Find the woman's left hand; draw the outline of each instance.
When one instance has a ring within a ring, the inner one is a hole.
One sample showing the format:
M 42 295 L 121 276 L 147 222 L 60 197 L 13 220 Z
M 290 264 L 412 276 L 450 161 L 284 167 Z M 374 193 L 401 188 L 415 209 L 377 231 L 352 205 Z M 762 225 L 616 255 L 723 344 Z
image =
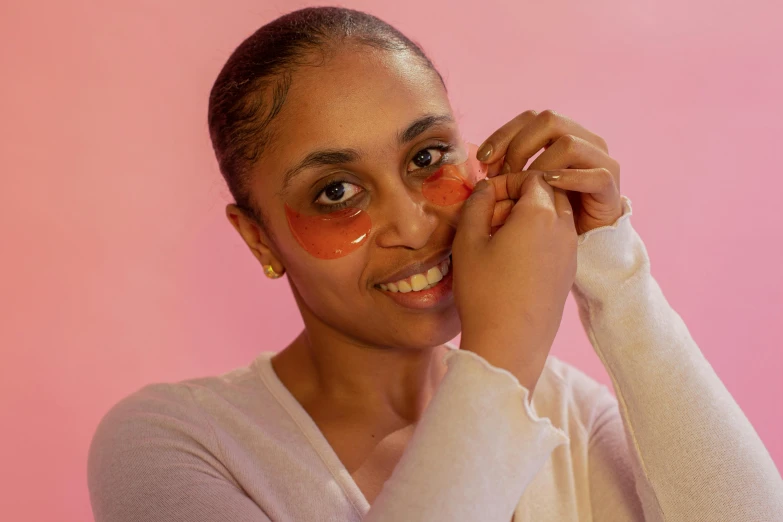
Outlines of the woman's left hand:
M 520 187 L 527 174 L 522 170 L 531 157 L 543 148 L 543 152 L 526 169 L 546 171 L 545 179 L 551 186 L 566 190 L 572 205 L 577 233 L 581 234 L 596 228 L 613 224 L 623 213 L 620 189 L 620 164 L 608 154 L 608 148 L 604 139 L 562 115 L 548 109 L 540 113 L 530 110 L 520 114 L 495 132 L 482 144 L 477 153 L 477 159 L 487 165 L 488 177 L 500 177 L 492 181 L 497 191 L 515 200 L 512 187 Z M 508 201 L 496 210 L 496 216 L 510 210 L 512 202 Z M 504 190 L 497 190 L 500 185 L 505 186 Z

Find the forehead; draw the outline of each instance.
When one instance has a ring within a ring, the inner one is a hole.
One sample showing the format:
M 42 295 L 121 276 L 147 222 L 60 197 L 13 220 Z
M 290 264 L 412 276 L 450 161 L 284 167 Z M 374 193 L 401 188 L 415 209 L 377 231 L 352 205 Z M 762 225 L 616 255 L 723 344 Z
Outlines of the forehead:
M 292 76 L 292 82 L 282 109 L 272 124 L 274 137 L 269 159 L 284 167 L 280 162 L 293 161 L 313 149 L 322 147 L 353 148 L 368 154 L 390 147 L 396 147 L 398 134 L 413 121 L 428 113 L 450 114 L 451 110 L 446 92 L 436 72 L 431 69 L 418 57 L 409 52 L 379 50 L 364 46 L 341 50 L 330 56 L 323 65 L 299 68 Z

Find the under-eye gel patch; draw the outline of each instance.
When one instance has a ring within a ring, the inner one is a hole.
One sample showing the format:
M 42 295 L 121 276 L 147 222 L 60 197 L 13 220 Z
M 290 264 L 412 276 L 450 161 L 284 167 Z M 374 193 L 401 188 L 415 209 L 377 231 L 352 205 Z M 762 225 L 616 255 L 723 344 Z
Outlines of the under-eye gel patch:
M 298 243 L 309 253 L 319 259 L 336 259 L 347 255 L 358 249 L 368 238 L 373 225 L 368 211 L 357 208 L 345 208 L 325 214 L 307 215 L 299 212 L 285 205 L 285 210 L 289 227 Z M 475 159 L 476 146 L 468 143 L 468 160 L 458 164 L 446 164 L 442 166 L 422 183 L 422 193 L 425 199 L 436 206 L 449 207 L 465 201 L 471 193 L 476 182 L 486 176 L 486 168 Z

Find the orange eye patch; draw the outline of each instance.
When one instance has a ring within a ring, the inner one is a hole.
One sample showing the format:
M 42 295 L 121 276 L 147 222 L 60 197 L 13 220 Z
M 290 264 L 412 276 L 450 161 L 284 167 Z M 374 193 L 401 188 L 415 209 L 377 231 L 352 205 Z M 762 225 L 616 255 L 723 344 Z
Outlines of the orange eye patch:
M 286 216 L 291 230 L 298 243 L 309 253 L 315 257 L 322 259 L 335 259 L 349 254 L 361 246 L 367 239 L 372 226 L 370 217 L 365 210 L 353 208 L 345 208 L 325 215 L 307 216 L 296 211 L 285 205 Z
M 355 208 L 345 208 L 327 214 L 311 215 L 303 214 L 285 205 L 285 211 L 290 230 L 297 241 L 305 250 L 316 258 L 328 260 L 343 257 L 358 249 L 368 239 L 372 226 L 372 221 L 367 211 Z M 447 207 L 465 201 L 472 192 L 475 182 L 486 173 L 485 167 L 476 160 L 470 159 L 466 162 L 456 165 L 448 164 L 443 166 L 425 180 L 422 185 L 422 194 L 431 204 Z M 475 157 L 475 146 L 471 146 L 470 158 Z
M 454 165 L 444 165 L 424 181 L 422 187 L 422 193 L 427 200 L 436 205 L 443 206 L 448 206 L 465 201 L 470 195 L 473 189 L 473 184 L 463 172 L 461 172 L 460 166 Z

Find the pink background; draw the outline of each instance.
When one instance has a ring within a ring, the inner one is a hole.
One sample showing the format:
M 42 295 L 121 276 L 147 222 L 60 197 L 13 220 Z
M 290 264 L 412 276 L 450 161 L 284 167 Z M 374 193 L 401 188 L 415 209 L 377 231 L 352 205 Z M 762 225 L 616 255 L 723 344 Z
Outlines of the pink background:
M 216 167 L 206 128 L 207 95 L 216 74 L 234 47 L 261 24 L 306 2 L 116 0 L 57 2 L 5 1 L 0 5 L 0 104 L 2 262 L 0 332 L 0 463 L 0 517 L 6 520 L 91 520 L 84 469 L 88 444 L 98 420 L 115 401 L 147 383 L 220 373 L 247 363 L 260 351 L 278 350 L 294 336 L 301 323 L 285 281 L 268 281 L 223 215 L 227 193 Z M 426 48 L 446 79 L 467 136 L 477 143 L 515 114 L 529 109 L 561 111 L 605 138 L 623 167 L 622 190 L 635 204 L 634 224 L 651 254 L 653 274 L 714 367 L 759 432 L 778 465 L 783 468 L 783 358 L 779 333 L 783 317 L 783 232 L 779 191 L 783 189 L 778 156 L 783 138 L 780 6 L 736 8 L 706 0 L 463 2 L 400 0 L 349 2 L 343 5 L 371 11 L 393 23 Z M 553 351 L 603 382 L 609 382 L 581 327 L 572 298 Z

